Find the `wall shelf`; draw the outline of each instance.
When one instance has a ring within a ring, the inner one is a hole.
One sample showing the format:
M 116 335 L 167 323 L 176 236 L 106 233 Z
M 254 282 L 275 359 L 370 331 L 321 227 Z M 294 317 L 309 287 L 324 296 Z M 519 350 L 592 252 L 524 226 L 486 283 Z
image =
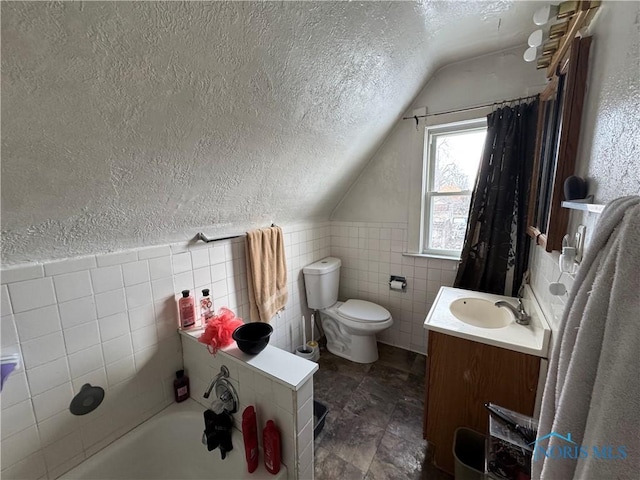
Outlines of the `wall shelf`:
M 598 213 L 598 214 L 602 212 L 605 206 L 604 204 L 584 203 L 576 201 L 563 201 L 561 205 L 565 208 L 586 211 L 592 213 Z

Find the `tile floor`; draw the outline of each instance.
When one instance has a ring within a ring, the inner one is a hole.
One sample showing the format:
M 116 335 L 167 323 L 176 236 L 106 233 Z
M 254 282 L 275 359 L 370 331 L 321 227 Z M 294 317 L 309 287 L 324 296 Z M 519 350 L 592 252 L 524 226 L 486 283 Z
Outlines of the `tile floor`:
M 379 360 L 373 364 L 365 365 L 350 362 L 323 350 L 319 364 L 320 368 L 314 376 L 314 394 L 316 399 L 326 405 L 329 409 L 324 428 L 315 441 L 315 476 L 316 480 L 385 479 L 419 479 L 448 480 L 452 478 L 432 465 L 426 441 L 422 439 L 422 417 L 424 398 L 425 356 L 383 344 L 379 344 Z

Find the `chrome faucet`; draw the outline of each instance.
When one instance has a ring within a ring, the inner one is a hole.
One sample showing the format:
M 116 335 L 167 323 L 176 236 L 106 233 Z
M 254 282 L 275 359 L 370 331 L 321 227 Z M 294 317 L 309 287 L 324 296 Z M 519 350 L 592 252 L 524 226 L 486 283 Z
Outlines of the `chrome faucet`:
M 215 390 L 214 395 L 221 403 L 222 408 L 228 413 L 232 414 L 237 412 L 239 404 L 238 396 L 234 386 L 229 380 L 229 369 L 223 364 L 220 369 L 220 373 L 213 378 L 203 396 L 206 400 L 209 398 L 212 391 Z
M 515 319 L 516 323 L 523 325 L 529 325 L 530 320 L 530 316 L 526 312 L 521 298 L 518 298 L 518 304 L 517 308 L 513 306 L 510 302 L 504 301 L 499 301 L 494 304 L 497 307 L 505 307 L 511 311 Z
M 225 379 L 229 377 L 229 372 L 226 366 L 223 365 L 219 374 L 215 377 L 213 379 L 209 385 L 203 396 L 206 399 L 210 398 L 209 397 L 211 392 L 220 379 L 225 378 Z

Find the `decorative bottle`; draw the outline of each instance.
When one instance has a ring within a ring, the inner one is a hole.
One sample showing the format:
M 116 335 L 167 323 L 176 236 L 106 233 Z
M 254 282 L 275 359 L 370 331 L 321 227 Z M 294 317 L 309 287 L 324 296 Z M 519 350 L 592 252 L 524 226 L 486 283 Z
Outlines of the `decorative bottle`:
M 195 300 L 190 294 L 190 290 L 182 290 L 182 298 L 179 299 L 179 307 L 180 325 L 179 325 L 181 329 L 187 329 L 191 328 L 195 325 L 196 319 L 196 315 Z
M 202 326 L 206 326 L 206 322 L 213 316 L 213 304 L 210 295 L 210 289 L 202 289 L 202 296 L 200 300 L 200 312 L 201 322 Z
M 263 431 L 263 438 L 264 460 L 265 468 L 272 474 L 276 474 L 280 471 L 281 453 L 281 448 L 280 433 L 273 420 L 268 420 L 266 426 Z
M 184 375 L 184 370 L 178 370 L 176 373 L 176 379 L 174 379 L 174 391 L 175 401 L 179 403 L 189 398 L 189 378 Z

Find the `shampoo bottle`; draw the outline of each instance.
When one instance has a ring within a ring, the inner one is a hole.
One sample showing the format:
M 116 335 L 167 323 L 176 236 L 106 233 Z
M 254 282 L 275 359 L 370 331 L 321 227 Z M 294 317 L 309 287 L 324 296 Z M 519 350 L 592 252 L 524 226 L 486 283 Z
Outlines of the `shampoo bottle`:
M 206 326 L 206 322 L 213 316 L 213 310 L 212 312 L 213 304 L 210 295 L 210 289 L 202 289 L 202 296 L 200 300 L 200 310 L 201 322 L 202 326 Z
M 280 471 L 281 453 L 281 448 L 280 433 L 273 420 L 268 420 L 263 433 L 264 463 L 267 470 L 272 474 L 276 474 Z
M 184 375 L 184 370 L 180 370 L 176 372 L 176 378 L 174 381 L 174 391 L 175 401 L 179 403 L 189 398 L 189 378 Z
M 192 328 L 195 324 L 196 319 L 196 315 L 195 300 L 190 294 L 189 290 L 182 290 L 182 298 L 179 299 L 179 304 L 180 328 L 185 329 Z
M 242 431 L 244 442 L 246 459 L 248 471 L 249 473 L 253 473 L 258 467 L 258 446 L 257 425 L 255 408 L 252 406 L 248 406 L 244 411 L 242 415 Z

